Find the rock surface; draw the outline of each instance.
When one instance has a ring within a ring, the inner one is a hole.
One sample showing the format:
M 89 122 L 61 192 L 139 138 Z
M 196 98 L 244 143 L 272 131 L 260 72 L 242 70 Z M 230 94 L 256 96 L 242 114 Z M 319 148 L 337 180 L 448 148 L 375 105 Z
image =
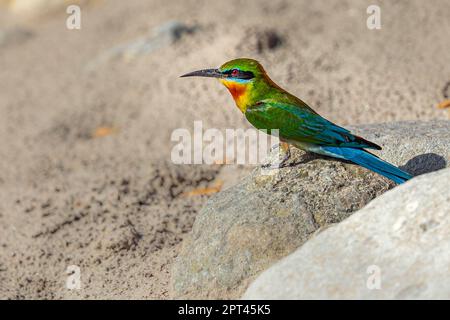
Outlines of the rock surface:
M 235 298 L 240 296 L 252 278 L 275 262 L 300 246 L 319 229 L 347 218 L 355 211 L 360 209 L 373 199 L 393 187 L 393 183 L 382 177 L 363 168 L 350 164 L 322 158 L 293 149 L 292 164 L 271 175 L 259 168 L 239 184 L 224 191 L 212 198 L 197 216 L 191 235 L 184 243 L 173 269 L 173 279 L 172 284 L 175 297 L 192 298 Z M 444 168 L 450 160 L 450 122 L 442 121 L 435 121 L 430 123 L 409 122 L 385 125 L 377 125 L 357 127 L 353 130 L 380 144 L 385 148 L 379 154 L 385 159 L 414 174 L 418 174 Z
M 263 273 L 250 286 L 244 296 L 245 299 L 419 299 L 450 299 L 450 293 L 450 222 L 450 191 L 448 187 L 450 179 L 450 168 L 419 177 L 383 195 L 342 223 L 332 227 L 310 240 L 295 252 Z

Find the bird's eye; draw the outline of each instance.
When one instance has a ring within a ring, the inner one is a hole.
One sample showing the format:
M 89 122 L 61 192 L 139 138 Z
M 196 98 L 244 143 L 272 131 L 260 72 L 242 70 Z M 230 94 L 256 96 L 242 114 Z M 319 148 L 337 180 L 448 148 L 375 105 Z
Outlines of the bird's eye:
M 237 69 L 233 69 L 231 73 L 231 76 L 236 77 L 239 75 L 239 70 Z

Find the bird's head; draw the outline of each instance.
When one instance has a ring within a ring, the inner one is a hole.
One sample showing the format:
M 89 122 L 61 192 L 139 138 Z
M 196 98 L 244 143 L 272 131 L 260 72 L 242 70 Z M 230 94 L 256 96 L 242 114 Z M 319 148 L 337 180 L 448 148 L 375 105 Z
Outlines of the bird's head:
M 254 97 L 258 87 L 264 82 L 270 81 L 267 76 L 265 71 L 261 64 L 256 60 L 244 58 L 240 58 L 229 61 L 225 63 L 220 67 L 216 69 L 207 69 L 195 71 L 181 76 L 182 77 L 198 76 L 199 77 L 209 77 L 218 78 L 222 84 L 226 86 L 232 95 L 239 109 L 244 112 Z

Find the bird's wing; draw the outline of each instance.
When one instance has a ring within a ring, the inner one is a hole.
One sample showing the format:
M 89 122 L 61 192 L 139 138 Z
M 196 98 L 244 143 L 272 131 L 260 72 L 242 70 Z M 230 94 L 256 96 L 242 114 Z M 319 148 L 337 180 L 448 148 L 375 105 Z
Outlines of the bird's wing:
M 373 143 L 353 134 L 348 130 L 337 125 L 325 119 L 313 111 L 309 108 L 287 103 L 280 103 L 269 100 L 265 100 L 247 109 L 245 115 L 249 122 L 259 129 L 278 129 L 280 138 L 287 140 L 323 146 L 334 146 L 360 148 L 381 149 L 381 147 Z

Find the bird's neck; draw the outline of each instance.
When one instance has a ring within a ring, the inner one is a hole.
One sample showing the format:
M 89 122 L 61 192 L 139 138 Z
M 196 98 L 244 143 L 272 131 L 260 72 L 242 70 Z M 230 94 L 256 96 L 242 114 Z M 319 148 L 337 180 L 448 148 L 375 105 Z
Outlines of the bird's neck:
M 221 80 L 221 81 L 227 88 L 231 94 L 238 108 L 239 108 L 244 114 L 249 104 L 250 105 L 251 104 L 250 97 L 250 84 L 246 83 L 240 83 L 233 81 Z
M 277 95 L 283 95 L 288 94 L 287 92 L 276 84 L 266 75 L 264 77 L 250 82 L 239 82 L 222 79 L 220 80 L 227 88 L 233 97 L 237 106 L 241 110 L 244 114 L 248 108 L 256 104 L 260 101 L 272 96 Z

